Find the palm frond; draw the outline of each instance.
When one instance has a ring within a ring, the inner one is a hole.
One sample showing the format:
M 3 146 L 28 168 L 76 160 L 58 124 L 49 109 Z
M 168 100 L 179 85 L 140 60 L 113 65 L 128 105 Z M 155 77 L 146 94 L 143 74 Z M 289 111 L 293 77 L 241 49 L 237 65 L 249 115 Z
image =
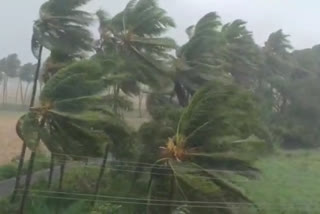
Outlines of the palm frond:
M 39 119 L 36 114 L 35 114 L 31 112 L 24 115 L 18 120 L 17 127 L 17 132 L 19 137 L 20 137 L 30 150 L 35 151 L 38 147 L 40 141 L 39 140 L 39 130 L 40 128 Z
M 49 82 L 45 86 L 40 96 L 41 103 L 52 103 L 59 100 L 74 98 L 78 97 L 94 95 L 99 92 L 103 90 L 104 86 L 103 80 L 100 79 L 103 74 L 101 69 L 99 65 L 92 61 L 81 61 L 73 64 L 63 69 L 53 76 Z

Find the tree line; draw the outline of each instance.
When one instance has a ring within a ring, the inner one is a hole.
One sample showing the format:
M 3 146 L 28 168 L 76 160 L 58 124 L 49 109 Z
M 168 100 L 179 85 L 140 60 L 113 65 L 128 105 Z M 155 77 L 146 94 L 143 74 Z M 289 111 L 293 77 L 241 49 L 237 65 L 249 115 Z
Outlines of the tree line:
M 8 82 L 10 78 L 18 78 L 18 83 L 17 88 L 15 94 L 15 102 L 17 105 L 19 99 L 20 99 L 20 104 L 26 104 L 27 100 L 27 96 L 29 91 L 29 87 L 33 80 L 36 66 L 32 63 L 28 63 L 21 65 L 21 61 L 19 59 L 17 54 L 9 54 L 8 56 L 1 59 L 0 60 L 0 84 L 2 84 L 2 104 L 8 104 L 8 94 L 10 93 L 8 90 Z M 24 88 L 22 82 L 25 82 L 26 84 Z M 20 98 L 19 98 L 19 94 L 20 94 Z M 12 102 L 11 100 L 11 104 L 13 104 Z

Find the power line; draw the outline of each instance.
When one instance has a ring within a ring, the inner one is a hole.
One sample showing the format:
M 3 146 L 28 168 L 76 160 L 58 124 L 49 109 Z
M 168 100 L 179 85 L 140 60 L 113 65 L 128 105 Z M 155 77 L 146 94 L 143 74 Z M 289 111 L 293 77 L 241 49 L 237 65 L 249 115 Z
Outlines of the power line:
M 30 195 L 31 197 L 46 198 L 58 199 L 63 200 L 82 201 L 97 201 L 110 203 L 123 204 L 143 205 L 152 206 L 163 206 L 168 207 L 166 206 L 178 207 L 182 205 L 186 205 L 187 204 L 178 203 L 155 203 L 146 201 L 144 202 L 133 201 L 113 200 L 90 199 L 71 197 L 52 196 L 35 194 L 31 193 Z M 188 203 L 187 206 L 195 208 L 202 208 L 219 209 L 223 209 L 242 208 L 246 208 L 254 206 L 252 205 L 241 206 L 239 205 L 235 206 L 235 205 L 230 206 L 216 205 L 198 205 L 194 204 L 190 205 Z M 17 194 L 20 195 L 22 194 Z
M 140 165 L 145 168 L 159 169 L 163 169 L 163 166 L 165 165 L 159 164 L 153 164 L 140 162 L 124 161 L 109 161 L 108 163 L 112 164 L 115 163 L 131 164 L 135 166 L 139 166 Z M 237 172 L 241 173 L 250 172 L 249 170 L 228 170 L 210 169 L 203 169 L 207 171 L 222 172 L 228 172 L 232 173 Z M 94 158 L 87 156 L 77 156 L 65 154 L 57 153 L 51 153 L 54 154 L 64 156 L 68 156 L 88 158 L 93 159 L 101 160 L 103 158 Z M 191 169 L 195 170 L 195 168 L 189 167 L 179 166 L 180 168 L 185 169 Z
M 136 173 L 152 175 L 172 175 L 172 173 L 153 172 L 149 172 L 141 170 L 137 170 L 123 169 L 123 167 L 130 167 L 132 166 L 118 165 L 118 166 L 122 168 L 117 168 L 111 165 L 112 166 L 108 166 L 108 165 L 104 168 L 109 169 L 112 171 L 119 171 L 132 173 Z M 251 182 L 257 180 L 262 181 L 260 180 L 276 181 L 273 179 L 266 179 L 262 178 L 254 179 L 249 179 L 244 176 L 240 176 L 243 177 L 247 180 L 243 180 L 233 181 L 235 183 L 246 183 Z M 87 168 L 99 168 L 102 166 L 99 164 L 94 164 L 84 165 L 80 164 L 77 166 Z M 207 178 L 211 178 L 209 179 L 214 180 L 216 179 L 210 177 L 210 176 L 193 175 L 194 177 Z M 298 176 L 293 176 L 298 178 L 303 177 L 303 180 L 309 179 L 311 178 L 306 177 L 301 175 L 300 177 Z M 209 169 L 206 171 L 211 172 L 222 172 L 219 170 L 209 170 Z M 55 161 L 55 163 L 61 164 L 64 162 Z M 47 161 L 36 160 L 36 162 L 45 162 Z M 57 167 L 59 167 L 59 165 L 54 166 Z M 162 168 L 161 168 L 161 169 L 165 170 Z M 239 171 L 234 171 L 237 172 Z M 185 173 L 180 173 L 183 174 Z
M 208 202 L 200 201 L 196 203 L 191 203 L 192 201 L 161 200 L 149 199 L 132 199 L 125 197 L 116 197 L 112 196 L 108 197 L 104 196 L 104 197 L 98 195 L 97 200 L 93 199 L 85 198 L 77 198 L 76 194 L 64 192 L 58 192 L 54 194 L 59 194 L 72 195 L 74 196 L 53 196 L 42 194 L 33 194 L 37 191 L 31 191 L 31 196 L 33 197 L 46 198 L 50 198 L 64 200 L 88 201 L 96 201 L 112 203 L 125 204 L 143 205 L 158 206 L 178 206 L 185 205 L 189 207 L 200 208 L 217 208 L 222 209 L 245 208 L 249 208 L 249 207 L 257 209 L 269 208 L 276 210 L 283 208 L 294 208 L 296 209 L 300 207 L 306 207 L 306 203 L 297 204 L 293 207 L 293 203 L 282 204 L 282 206 L 277 206 L 271 205 L 272 203 L 262 203 L 258 204 L 239 202 Z M 308 210 L 316 208 L 318 210 L 319 208 L 315 206 L 310 207 L 309 204 Z M 102 200 L 102 198 L 109 198 L 112 200 Z M 81 196 L 89 196 L 85 194 Z M 88 195 L 93 198 L 93 195 Z M 17 194 L 20 195 L 22 194 Z
M 97 195 L 97 197 L 103 198 L 118 199 L 124 200 L 143 201 L 163 202 L 173 202 L 180 203 L 199 204 L 227 204 L 252 205 L 252 203 L 244 202 L 216 202 L 196 201 L 191 201 L 171 200 L 155 199 L 141 198 L 123 197 L 119 196 L 103 195 Z M 31 189 L 30 192 L 41 193 L 46 193 L 70 195 L 81 196 L 95 197 L 96 195 L 92 194 L 78 193 L 62 192 L 56 191 L 46 191 Z M 22 191 L 22 189 L 18 190 L 21 191 Z

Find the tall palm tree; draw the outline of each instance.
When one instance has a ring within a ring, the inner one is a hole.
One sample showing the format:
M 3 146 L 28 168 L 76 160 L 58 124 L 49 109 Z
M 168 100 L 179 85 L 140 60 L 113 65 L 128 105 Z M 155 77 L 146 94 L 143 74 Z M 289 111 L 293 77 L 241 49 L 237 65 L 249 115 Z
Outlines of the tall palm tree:
M 258 171 L 250 164 L 265 147 L 264 141 L 259 139 L 265 137 L 252 97 L 250 93 L 230 83 L 215 81 L 197 92 L 174 126 L 166 127 L 171 123 L 165 123 L 164 128 L 158 127 L 152 134 L 155 147 L 152 153 L 154 157 L 149 157 L 144 161 L 155 161 L 150 173 L 151 178 L 148 186 L 149 202 L 154 205 L 154 199 L 173 200 L 172 205 L 167 207 L 157 206 L 148 208 L 149 213 L 153 213 L 154 209 L 159 213 L 170 213 L 179 200 L 191 207 L 193 211 L 197 211 L 194 201 L 218 201 L 227 209 L 226 213 L 232 213 L 232 208 L 228 206 L 227 200 L 237 200 L 251 203 L 252 201 L 235 186 L 230 180 L 229 173 L 245 176 L 253 179 Z M 220 213 L 219 209 L 209 208 L 203 213 Z M 145 143 L 145 148 L 150 149 L 150 136 Z M 142 155 L 148 156 L 149 150 L 143 150 Z M 149 129 L 147 125 L 139 131 L 143 134 L 145 128 Z M 162 148 L 158 149 L 162 141 Z M 170 132 L 172 137 L 167 138 Z M 234 106 L 239 107 L 235 111 Z M 158 132 L 163 133 L 158 136 Z
M 108 149 L 111 143 L 123 143 L 123 139 L 128 136 L 128 132 L 124 123 L 105 106 L 103 97 L 96 95 L 105 89 L 104 80 L 100 78 L 103 73 L 99 65 L 91 61 L 81 61 L 71 65 L 60 71 L 47 82 L 40 96 L 40 107 L 31 108 L 30 112 L 20 118 L 18 125 L 18 133 L 34 156 L 41 140 L 51 153 L 57 155 L 64 162 L 61 166 L 60 188 L 62 188 L 63 177 L 66 159 L 73 159 L 77 156 L 86 156 L 101 157 L 109 153 Z M 32 167 L 30 167 L 27 176 L 29 182 L 32 175 Z M 28 190 L 30 183 L 26 183 L 24 199 L 27 196 Z M 100 181 L 104 170 L 105 162 L 103 163 L 99 179 Z M 25 201 L 23 199 L 21 210 L 23 210 Z M 33 164 L 34 159 L 30 159 L 30 166 Z M 61 156 L 58 154 L 65 154 Z
M 42 46 L 51 51 L 50 60 L 54 63 L 60 64 L 69 60 L 85 51 L 91 51 L 93 47 L 93 41 L 92 36 L 88 28 L 92 21 L 93 20 L 91 14 L 80 9 L 83 5 L 87 4 L 90 0 L 78 0 L 66 2 L 59 0 L 49 0 L 41 6 L 39 14 L 39 19 L 35 21 L 33 29 L 34 41 L 34 47 Z M 51 66 L 44 75 L 48 78 L 58 71 L 58 70 L 64 66 Z
M 247 23 L 239 19 L 224 25 L 221 31 L 223 35 L 225 41 L 223 57 L 225 62 L 224 65 L 224 70 L 233 76 L 236 82 L 248 88 L 252 87 L 257 78 L 257 74 L 262 60 L 259 53 L 260 51 L 258 47 L 253 40 L 252 33 L 247 30 L 245 24 Z
M 223 61 L 220 53 L 223 51 L 224 39 L 220 31 L 221 26 L 220 17 L 214 12 L 210 12 L 201 18 L 197 23 L 197 24 L 186 29 L 186 32 L 189 37 L 189 41 L 181 47 L 178 48 L 176 52 L 176 56 L 172 61 L 172 70 L 173 74 L 174 90 L 181 106 L 188 106 L 190 96 L 205 83 L 215 78 L 220 78 L 222 74 L 222 69 Z
M 8 91 L 7 87 L 9 78 L 13 78 L 17 77 L 19 68 L 21 63 L 19 59 L 17 54 L 11 54 L 1 60 L 0 61 L 0 70 L 5 73 L 3 80 L 3 105 L 6 101 L 7 102 Z
M 92 37 L 90 32 L 87 28 L 92 20 L 91 15 L 87 12 L 83 11 L 79 8 L 89 2 L 89 0 L 76 0 L 67 2 L 59 0 L 49 0 L 41 6 L 39 13 L 39 19 L 33 24 L 33 34 L 31 44 L 32 53 L 38 61 L 37 66 L 34 85 L 34 89 L 36 89 L 38 79 L 41 65 L 41 60 L 43 48 L 50 50 L 55 50 L 69 58 L 71 55 L 78 54 L 83 51 L 87 51 L 92 49 Z M 17 175 L 15 190 L 19 186 L 21 170 L 23 166 L 24 155 L 26 148 L 26 144 L 24 143 L 22 148 Z M 35 97 L 37 91 L 33 91 L 30 104 L 31 108 L 34 105 Z M 44 75 L 48 77 L 52 76 L 57 70 L 54 71 Z M 12 201 L 15 199 L 15 194 L 13 194 Z
M 19 76 L 22 81 L 27 83 L 26 87 L 24 91 L 23 99 L 23 103 L 24 105 L 27 99 L 27 95 L 30 84 L 34 79 L 34 77 L 36 69 L 36 65 L 31 63 L 27 63 L 22 66 L 21 67 L 20 71 Z
M 125 9 L 113 17 L 109 17 L 106 12 L 100 10 L 97 13 L 100 23 L 100 39 L 97 43 L 97 55 L 103 61 L 107 71 L 112 73 L 110 79 L 117 75 L 117 83 L 114 84 L 116 95 L 121 90 L 126 93 L 130 93 L 139 94 L 140 88 L 139 83 L 155 87 L 161 85 L 161 80 L 169 74 L 164 67 L 164 63 L 169 57 L 169 52 L 177 46 L 173 39 L 161 36 L 169 29 L 176 26 L 171 17 L 168 16 L 165 10 L 159 7 L 157 0 L 131 0 L 127 5 Z

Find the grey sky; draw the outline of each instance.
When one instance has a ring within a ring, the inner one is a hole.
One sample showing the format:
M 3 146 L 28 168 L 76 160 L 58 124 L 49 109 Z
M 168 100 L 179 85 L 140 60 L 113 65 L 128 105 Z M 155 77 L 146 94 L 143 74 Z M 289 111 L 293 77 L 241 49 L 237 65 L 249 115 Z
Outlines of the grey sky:
M 263 44 L 270 33 L 282 28 L 284 32 L 291 35 L 290 39 L 296 49 L 307 48 L 320 43 L 320 29 L 318 26 L 320 1 L 316 0 L 213 0 L 160 0 L 160 3 L 176 21 L 178 28 L 169 33 L 176 38 L 180 43 L 186 40 L 184 29 L 190 25 L 196 23 L 198 19 L 208 12 L 215 11 L 221 16 L 223 22 L 229 22 L 235 19 L 242 19 L 248 22 L 247 27 L 253 32 L 255 40 L 259 44 Z M 0 24 L 1 28 L 0 41 L 0 59 L 10 53 L 18 53 L 23 62 L 34 61 L 30 49 L 30 43 L 33 22 L 38 16 L 38 10 L 40 6 L 46 0 L 3 0 L 0 10 Z M 128 0 L 93 0 L 87 8 L 92 11 L 102 8 L 113 14 L 117 12 L 124 7 Z

